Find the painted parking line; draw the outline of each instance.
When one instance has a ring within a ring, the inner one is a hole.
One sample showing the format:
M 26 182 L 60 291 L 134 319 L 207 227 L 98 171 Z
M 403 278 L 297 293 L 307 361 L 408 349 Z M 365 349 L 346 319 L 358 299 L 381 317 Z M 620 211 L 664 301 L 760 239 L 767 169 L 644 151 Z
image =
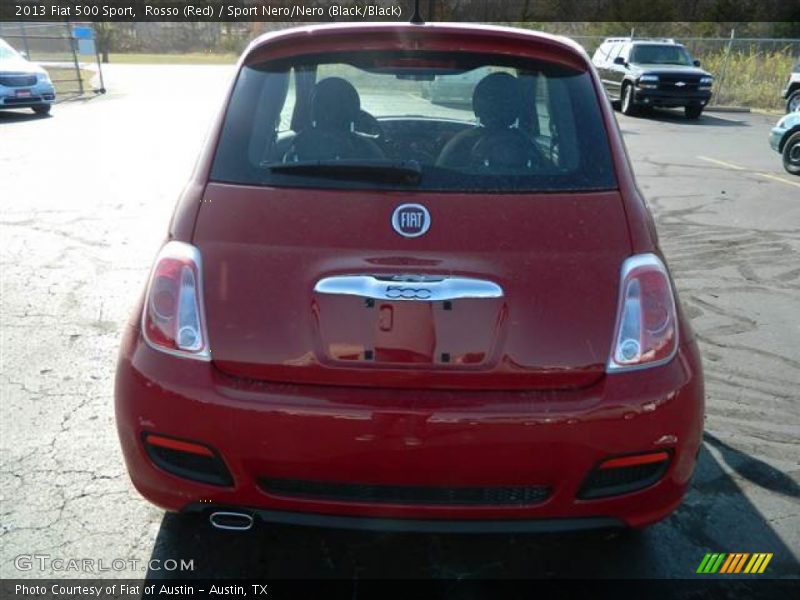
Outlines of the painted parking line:
M 698 156 L 699 159 L 719 165 L 730 169 L 737 170 L 747 170 L 742 167 L 723 161 L 703 156 Z
M 794 182 L 795 181 L 790 181 L 781 177 L 777 176 L 767 173 L 758 172 L 757 174 L 765 178 L 781 182 L 790 185 L 800 188 L 800 183 Z
M 761 177 L 782 183 L 791 186 L 800 188 L 800 183 L 783 178 L 766 172 L 756 171 L 720 160 L 704 156 L 697 156 L 698 159 L 708 162 L 733 170 L 750 172 Z

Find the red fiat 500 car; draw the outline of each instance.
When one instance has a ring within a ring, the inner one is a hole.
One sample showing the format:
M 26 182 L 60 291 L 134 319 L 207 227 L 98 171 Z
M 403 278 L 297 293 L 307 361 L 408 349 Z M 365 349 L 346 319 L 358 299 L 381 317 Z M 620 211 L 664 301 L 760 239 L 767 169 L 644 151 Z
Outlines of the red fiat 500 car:
M 615 120 L 597 75 L 584 51 L 565 39 L 519 30 L 480 26 L 388 24 L 304 27 L 262 36 L 242 55 L 233 87 L 177 209 L 138 310 L 124 335 L 116 381 L 116 413 L 122 448 L 133 483 L 146 498 L 169 511 L 204 512 L 216 527 L 248 530 L 255 520 L 342 527 L 471 532 L 560 530 L 612 526 L 640 527 L 662 519 L 679 505 L 695 466 L 702 435 L 703 383 L 698 350 L 658 245 L 653 221 L 637 188 Z M 468 102 L 440 105 L 422 97 L 426 86 L 480 69 Z

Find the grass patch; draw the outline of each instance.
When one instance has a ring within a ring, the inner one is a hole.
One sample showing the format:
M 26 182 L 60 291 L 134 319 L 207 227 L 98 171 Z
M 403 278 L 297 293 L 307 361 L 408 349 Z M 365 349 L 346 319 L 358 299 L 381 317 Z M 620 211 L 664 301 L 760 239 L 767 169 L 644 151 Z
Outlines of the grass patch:
M 133 53 L 117 54 L 119 53 L 111 53 L 109 57 L 109 63 L 126 64 L 171 64 L 180 65 L 203 64 L 234 64 L 238 58 L 238 55 L 230 54 L 193 53 L 177 54 Z
M 46 69 L 55 87 L 57 96 L 62 96 L 76 94 L 80 93 L 80 84 L 74 68 L 48 67 Z M 83 69 L 79 70 L 84 92 L 90 92 L 92 89 L 91 81 L 95 75 L 94 71 Z
M 704 68 L 716 77 L 713 104 L 745 106 L 753 108 L 782 110 L 786 104 L 781 95 L 795 62 L 790 48 L 780 51 L 760 51 L 754 47 L 749 49 L 739 49 L 731 51 L 726 65 L 724 76 L 722 71 L 725 60 L 725 52 L 721 50 L 699 56 Z

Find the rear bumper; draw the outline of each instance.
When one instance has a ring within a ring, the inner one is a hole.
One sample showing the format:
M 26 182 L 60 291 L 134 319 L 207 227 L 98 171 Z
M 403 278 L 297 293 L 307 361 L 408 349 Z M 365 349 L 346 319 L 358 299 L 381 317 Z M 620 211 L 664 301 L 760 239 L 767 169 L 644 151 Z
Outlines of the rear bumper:
M 237 507 L 215 506 L 211 507 L 207 504 L 194 504 L 184 508 L 183 513 L 210 516 L 214 511 L 237 510 L 246 512 L 262 523 L 367 531 L 438 534 L 503 534 L 572 532 L 599 529 L 625 529 L 625 523 L 617 519 L 604 517 L 586 518 L 533 519 L 469 520 L 355 517 L 347 516 L 252 509 Z
M 711 97 L 711 91 L 696 91 L 689 93 L 671 93 L 658 90 L 643 89 L 636 87 L 634 93 L 634 102 L 639 105 L 661 107 L 680 107 L 694 105 L 705 106 L 709 101 Z
M 679 505 L 693 472 L 702 435 L 703 393 L 699 358 L 693 342 L 683 345 L 675 359 L 663 367 L 608 377 L 585 390 L 528 392 L 405 390 L 267 384 L 226 377 L 208 363 L 181 359 L 154 351 L 142 343 L 138 330 L 129 327 L 124 338 L 116 379 L 116 408 L 118 429 L 127 466 L 134 485 L 150 501 L 169 510 L 205 511 L 212 507 L 241 508 L 270 521 L 340 527 L 421 531 L 538 531 L 620 525 L 643 526 L 665 517 Z M 551 490 L 545 500 L 529 505 L 457 505 L 375 502 L 277 495 L 263 490 L 258 483 L 263 477 L 318 482 L 360 483 L 377 486 L 547 486 Z M 578 499 L 578 493 L 590 470 L 610 456 L 667 449 L 673 458 L 660 481 L 639 491 L 593 500 Z M 218 452 L 233 477 L 234 485 L 223 487 L 191 481 L 165 472 L 151 462 L 141 439 L 147 431 L 208 444 Z

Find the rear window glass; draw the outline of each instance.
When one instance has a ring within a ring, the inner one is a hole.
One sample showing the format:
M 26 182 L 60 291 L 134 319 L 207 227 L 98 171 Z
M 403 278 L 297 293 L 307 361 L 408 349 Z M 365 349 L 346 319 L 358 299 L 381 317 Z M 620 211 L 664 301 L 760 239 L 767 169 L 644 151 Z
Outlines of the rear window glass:
M 262 186 L 332 188 L 417 189 L 444 191 L 498 191 L 521 192 L 612 189 L 616 186 L 607 138 L 598 102 L 589 74 L 547 63 L 465 53 L 452 54 L 365 52 L 300 57 L 241 68 L 227 111 L 211 174 L 213 181 Z

